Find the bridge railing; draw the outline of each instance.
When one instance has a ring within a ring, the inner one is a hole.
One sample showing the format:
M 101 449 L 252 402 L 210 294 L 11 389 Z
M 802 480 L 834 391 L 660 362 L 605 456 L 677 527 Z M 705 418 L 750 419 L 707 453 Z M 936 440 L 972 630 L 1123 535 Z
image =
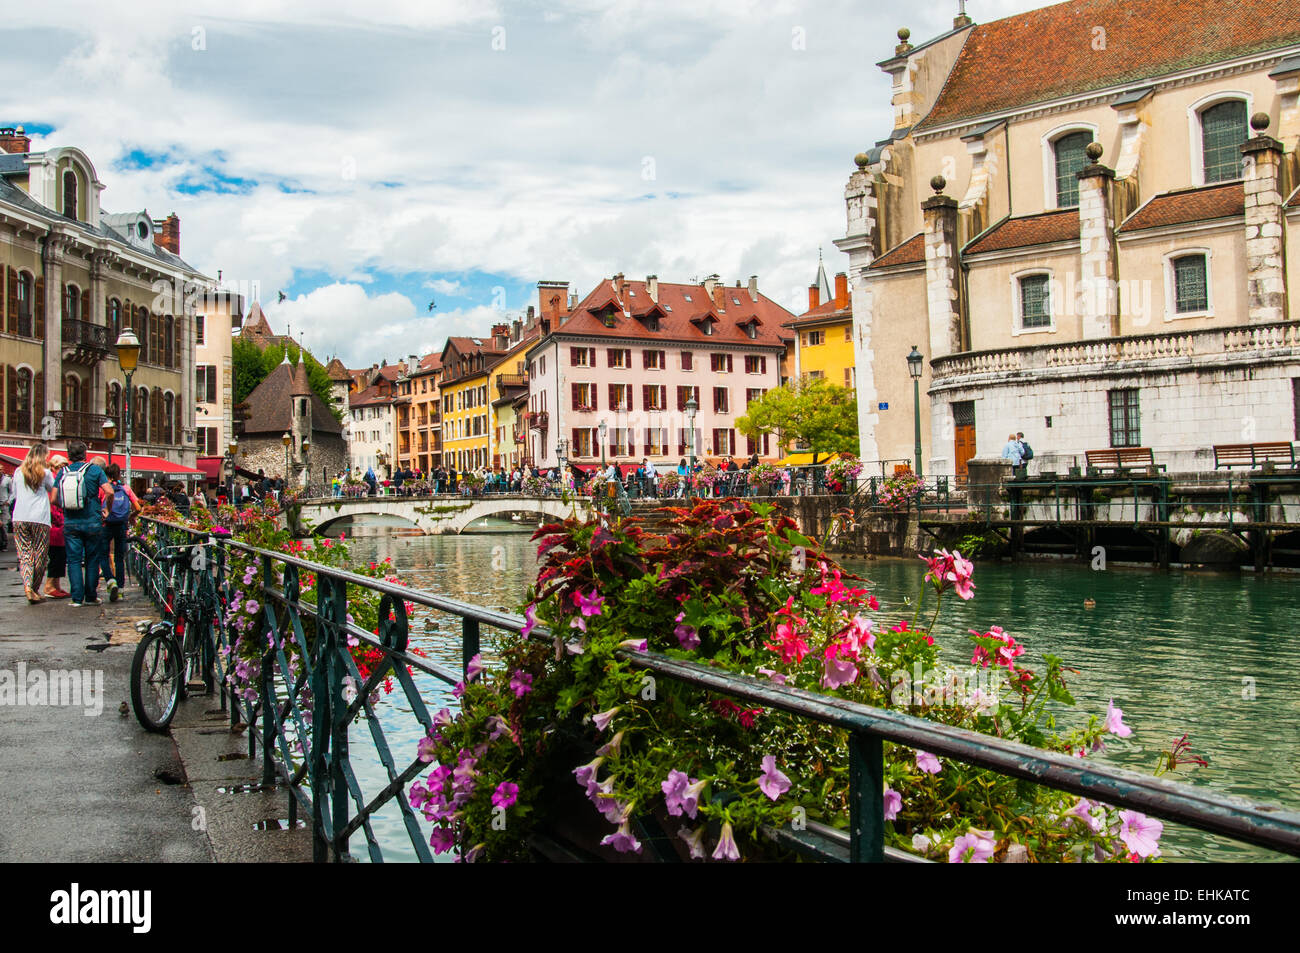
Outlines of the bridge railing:
M 311 816 L 316 861 L 349 859 L 353 835 L 363 834 L 371 860 L 383 860 L 384 850 L 371 824 L 378 810 L 395 803 L 417 860 L 433 860 L 423 830 L 405 794 L 406 786 L 429 766 L 409 753 L 395 752 L 369 695 L 388 677 L 397 680 L 404 704 L 387 708 L 393 717 L 414 719 L 423 734 L 434 727 L 427 702 L 412 676 L 419 671 L 449 685 L 464 679 L 467 661 L 480 651 L 482 627 L 519 635 L 525 626 L 524 618 L 321 565 L 299 557 L 225 540 L 215 544 L 255 559 L 260 570 L 261 610 L 256 638 L 266 642 L 256 702 L 233 696 L 238 715 L 249 725 L 249 755 L 262 752 L 264 785 L 284 784 L 288 792 L 291 826 L 301 811 Z M 805 831 L 769 830 L 766 835 L 809 858 L 834 861 L 919 860 L 913 855 L 884 847 L 884 741 L 905 745 L 1030 782 L 1146 813 L 1212 834 L 1300 857 L 1300 815 L 1233 799 L 1209 789 L 1156 778 L 881 709 L 651 653 L 623 653 L 636 666 L 720 695 L 752 702 L 849 732 L 850 797 L 847 833 L 811 823 Z M 456 672 L 411 652 L 408 602 L 460 618 L 461 669 Z M 352 759 L 348 733 L 363 716 L 388 783 L 374 797 L 363 793 Z M 348 622 L 348 600 L 364 589 L 381 596 L 379 637 Z M 349 638 L 380 652 L 381 659 L 363 680 L 348 647 Z M 185 527 L 149 521 L 168 541 L 213 541 Z M 315 604 L 301 598 L 300 579 L 303 572 L 314 574 L 318 595 Z M 289 664 L 290 645 L 305 663 L 294 670 Z M 551 635 L 536 628 L 531 637 L 548 641 Z

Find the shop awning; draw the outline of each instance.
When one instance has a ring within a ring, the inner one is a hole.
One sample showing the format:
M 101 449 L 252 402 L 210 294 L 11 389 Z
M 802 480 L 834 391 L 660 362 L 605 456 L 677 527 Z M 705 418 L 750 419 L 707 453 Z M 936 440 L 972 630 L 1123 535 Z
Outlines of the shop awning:
M 775 466 L 809 466 L 814 464 L 814 453 L 793 453 L 776 462 Z M 838 458 L 838 453 L 816 455 L 816 462 L 817 466 L 825 465 Z
M 191 468 L 154 456 L 133 454 L 131 458 L 131 471 L 133 476 L 146 474 L 188 479 L 205 476 L 203 471 Z M 25 446 L 0 446 L 0 461 L 12 467 L 19 466 L 25 459 L 31 447 Z M 110 462 L 117 463 L 125 472 L 126 464 L 125 455 L 113 453 L 109 459 L 103 453 L 88 451 L 87 458 L 104 457 Z M 50 447 L 51 453 L 66 456 L 66 448 Z
M 199 470 L 205 475 L 208 480 L 215 482 L 220 482 L 222 478 L 222 471 L 224 462 L 224 458 L 220 456 L 201 456 L 196 458 L 196 464 Z

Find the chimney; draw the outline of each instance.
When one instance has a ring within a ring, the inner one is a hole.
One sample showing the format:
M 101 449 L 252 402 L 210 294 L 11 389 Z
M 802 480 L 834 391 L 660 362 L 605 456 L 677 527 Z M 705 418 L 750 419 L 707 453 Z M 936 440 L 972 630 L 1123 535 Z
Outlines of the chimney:
M 417 355 L 412 354 L 408 356 L 408 361 L 407 374 L 409 375 L 413 374 L 419 367 Z
M 538 281 L 539 305 L 539 315 L 550 320 L 553 326 L 557 326 L 561 323 L 560 318 L 568 314 L 569 309 L 568 282 L 546 281 Z
M 702 283 L 705 291 L 706 295 L 712 296 L 714 293 L 714 289 L 719 280 L 718 275 L 714 274 L 705 279 Z
M 522 320 L 517 318 L 513 320 L 511 330 L 511 338 L 512 342 L 518 342 L 522 337 Z
M 1113 194 L 1114 171 L 1099 163 L 1104 148 L 1094 141 L 1084 149 L 1089 162 L 1077 175 L 1079 183 L 1080 249 L 1080 284 L 1077 301 L 1081 324 L 1081 336 L 1084 340 L 1110 337 L 1120 333 L 1116 284 L 1116 255 L 1114 235 Z
M 180 239 L 179 217 L 173 212 L 165 219 L 154 222 L 156 233 L 155 243 L 176 255 L 179 255 Z
M 508 350 L 509 324 L 498 324 L 493 326 L 492 331 L 492 335 L 494 342 L 494 348 L 497 350 Z
M 536 320 L 536 312 L 533 305 L 529 305 L 526 310 L 525 327 L 530 330 L 533 327 Z
M 0 149 L 9 154 L 22 154 L 30 151 L 30 137 L 26 136 L 23 126 L 0 128 Z
M 758 280 L 756 275 L 750 275 L 748 283 L 748 290 L 752 301 L 757 302 L 758 298 Z
M 820 299 L 819 288 L 817 284 L 813 282 L 808 289 L 808 310 L 812 310 L 818 307 L 820 303 Z
M 958 280 L 959 267 L 958 226 L 958 202 L 942 192 L 947 183 L 943 176 L 934 176 L 930 183 L 936 195 L 922 203 L 926 260 L 927 303 L 931 360 L 962 351 L 962 344 Z
M 842 310 L 848 307 L 849 301 L 849 296 L 847 278 L 846 273 L 842 272 L 836 274 L 834 279 L 835 285 L 834 289 L 836 306 L 837 310 Z
M 1283 239 L 1283 143 L 1265 133 L 1270 121 L 1267 114 L 1260 112 L 1251 117 L 1251 126 L 1257 135 L 1242 145 L 1245 209 L 1248 320 L 1252 324 L 1285 321 L 1287 293 Z
M 568 310 L 572 311 L 576 308 L 578 303 L 579 297 L 575 292 L 574 294 L 570 295 L 569 300 Z
M 658 303 L 658 280 L 657 275 L 648 275 L 646 281 L 648 294 L 653 302 Z
M 613 281 L 616 294 L 622 296 L 625 284 L 623 273 L 619 273 L 613 276 Z

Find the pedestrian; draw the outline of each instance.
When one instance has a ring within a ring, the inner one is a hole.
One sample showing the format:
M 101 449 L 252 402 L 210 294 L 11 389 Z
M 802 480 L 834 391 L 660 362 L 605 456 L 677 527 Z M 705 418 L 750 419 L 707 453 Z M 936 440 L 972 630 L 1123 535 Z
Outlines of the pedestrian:
M 14 489 L 13 480 L 7 470 L 0 470 L 0 551 L 7 550 L 8 546 L 8 540 L 5 532 L 8 515 L 13 496 Z
M 189 497 L 184 491 L 180 484 L 171 484 L 167 494 L 169 499 L 180 515 L 188 517 L 191 506 Z
M 100 605 L 97 590 L 103 534 L 103 519 L 112 503 L 111 485 L 101 500 L 100 487 L 110 483 L 102 467 L 86 461 L 86 443 L 74 439 L 68 446 L 69 464 L 60 472 L 58 484 L 58 501 L 64 509 L 64 533 L 67 550 L 68 572 L 73 606 Z
M 125 582 L 125 568 L 127 548 L 127 531 L 129 522 L 142 508 L 140 502 L 131 489 L 121 481 L 121 472 L 117 463 L 110 463 L 104 472 L 109 479 L 113 495 L 104 524 L 104 574 L 108 586 L 110 602 L 118 601 Z M 111 566 L 108 564 L 111 550 Z
M 45 597 L 55 599 L 69 598 L 70 593 L 61 587 L 60 581 L 66 572 L 66 551 L 64 531 L 64 515 L 62 509 L 56 502 L 52 502 L 50 509 L 51 521 L 48 566 L 43 593 Z
M 44 600 L 39 592 L 47 570 L 51 521 L 50 509 L 54 486 L 53 462 L 49 458 L 47 445 L 38 442 L 29 451 L 18 472 L 19 478 L 14 481 L 14 496 L 13 527 L 20 572 L 28 601 L 33 604 Z
M 1015 433 L 1011 433 L 1003 447 L 1001 455 L 1002 459 L 1007 460 L 1011 463 L 1013 474 L 1018 471 L 1022 463 L 1022 453 L 1021 446 Z
M 191 501 L 191 506 L 195 508 L 207 509 L 207 499 L 202 486 L 196 486 L 195 492 Z
M 1033 458 L 1034 452 L 1030 446 L 1024 438 L 1023 432 L 1017 432 L 1017 442 L 1019 443 L 1021 451 L 1021 471 L 1022 475 L 1027 475 L 1028 464 Z

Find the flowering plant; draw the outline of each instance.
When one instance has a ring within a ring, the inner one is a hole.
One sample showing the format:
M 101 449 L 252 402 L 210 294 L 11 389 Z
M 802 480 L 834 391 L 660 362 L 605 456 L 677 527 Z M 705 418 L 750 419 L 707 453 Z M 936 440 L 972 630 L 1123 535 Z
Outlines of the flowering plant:
M 681 857 L 728 860 L 781 854 L 759 831 L 812 817 L 842 828 L 847 822 L 850 788 L 846 732 L 669 679 L 652 677 L 635 662 L 646 651 L 883 708 L 901 709 L 940 722 L 1083 757 L 1102 747 L 1104 736 L 1132 734 L 1117 708 L 1063 733 L 1056 730 L 1047 704 L 1072 705 L 1061 660 L 1047 654 L 1035 670 L 1023 663 L 1024 647 L 999 627 L 973 633 L 970 665 L 942 666 L 931 632 L 946 592 L 966 600 L 974 595 L 973 566 L 957 553 L 930 556 L 925 588 L 911 618 L 880 618 L 878 603 L 860 579 L 844 572 L 773 507 L 742 500 L 703 500 L 690 507 L 663 509 L 672 527 L 663 537 L 648 533 L 633 519 L 611 527 L 571 519 L 538 529 L 540 574 L 524 608 L 525 631 L 501 650 L 502 667 L 489 671 L 475 658 L 466 681 L 457 686 L 461 712 L 441 711 L 418 753 L 432 770 L 411 788 L 412 802 L 435 827 L 430 842 L 438 853 L 458 848 L 462 861 L 528 859 L 530 834 L 586 820 L 596 825 L 591 849 L 633 854 L 645 852 L 644 831 L 664 829 Z M 887 844 L 953 862 L 1147 859 L 1159 854 L 1160 822 L 887 742 L 883 793 Z M 935 595 L 928 626 L 921 616 L 926 591 Z
M 880 504 L 891 511 L 898 512 L 906 511 L 920 498 L 923 488 L 923 481 L 910 471 L 908 471 L 884 480 L 878 497 Z
M 782 479 L 780 472 L 774 467 L 769 464 L 760 464 L 749 469 L 747 476 L 749 485 L 754 487 L 759 495 L 769 495 L 772 490 Z
M 682 484 L 682 476 L 674 469 L 670 469 L 664 471 L 659 474 L 658 478 L 660 486 L 662 492 L 668 495 L 674 495 Z
M 828 489 L 834 492 L 843 492 L 849 480 L 854 479 L 862 472 L 863 465 L 856 457 L 850 454 L 845 453 L 839 455 L 827 465 L 825 481 Z
M 523 479 L 522 484 L 522 493 L 527 496 L 534 496 L 539 497 L 544 495 L 548 482 L 538 477 L 530 475 Z

